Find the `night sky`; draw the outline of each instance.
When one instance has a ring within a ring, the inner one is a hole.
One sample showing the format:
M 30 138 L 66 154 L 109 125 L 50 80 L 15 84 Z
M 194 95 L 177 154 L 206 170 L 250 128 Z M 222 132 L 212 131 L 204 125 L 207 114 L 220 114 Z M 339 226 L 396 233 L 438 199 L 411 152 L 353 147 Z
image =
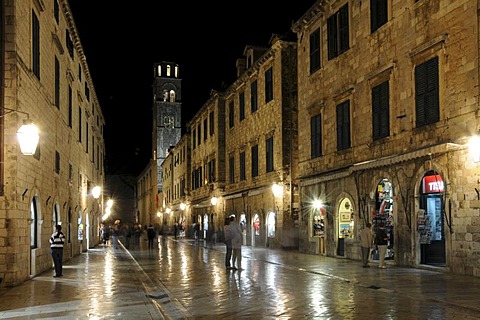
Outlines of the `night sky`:
M 182 122 L 187 123 L 209 98 L 211 89 L 218 88 L 224 83 L 230 85 L 236 78 L 235 60 L 242 56 L 246 45 L 267 46 L 272 33 L 283 34 L 289 32 L 291 25 L 309 9 L 316 0 L 302 0 L 282 2 L 266 0 L 260 1 L 245 0 L 237 3 L 226 1 L 219 2 L 209 1 L 143 1 L 127 4 L 123 2 L 103 0 L 69 0 L 95 88 L 106 122 L 104 133 L 106 149 L 106 174 L 139 174 L 148 163 L 151 153 L 151 122 L 153 63 L 161 61 L 171 61 L 179 64 L 182 83 Z

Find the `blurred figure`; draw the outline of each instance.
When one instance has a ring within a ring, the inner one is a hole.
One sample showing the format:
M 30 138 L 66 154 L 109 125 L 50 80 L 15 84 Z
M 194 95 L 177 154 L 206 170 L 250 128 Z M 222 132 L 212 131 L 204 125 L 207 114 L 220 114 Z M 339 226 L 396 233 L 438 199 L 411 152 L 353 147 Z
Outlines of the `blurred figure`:
M 225 266 L 227 270 L 233 269 L 231 268 L 232 248 L 232 233 L 230 229 L 230 218 L 228 217 L 226 218 L 225 218 L 223 230 L 224 232 L 224 242 L 226 246 Z
M 154 245 L 154 240 L 156 233 L 156 232 L 152 224 L 151 223 L 147 229 L 148 245 L 148 246 L 149 249 L 153 249 Z
M 114 249 L 118 249 L 118 241 L 121 234 L 120 225 L 120 220 L 117 219 L 114 224 L 113 229 L 112 235 L 113 241 L 113 245 Z
M 109 239 L 109 228 L 103 223 L 101 223 L 100 234 L 100 235 L 103 245 L 106 245 Z
M 363 267 L 366 268 L 370 267 L 368 264 L 370 252 L 373 246 L 373 234 L 371 228 L 372 226 L 370 222 L 367 222 L 365 228 L 360 232 L 359 236 L 359 240 L 361 247 L 362 259 Z
M 128 250 L 130 246 L 130 242 L 132 234 L 132 230 L 129 224 L 127 223 L 125 226 L 124 234 L 125 240 L 125 246 Z
M 388 242 L 389 238 L 385 231 L 385 227 L 383 223 L 380 223 L 377 231 L 375 235 L 375 242 L 378 248 L 379 256 L 379 268 L 386 268 L 385 262 L 385 258 L 387 250 Z
M 140 238 L 142 234 L 142 230 L 140 225 L 139 224 L 135 224 L 134 229 L 134 238 L 135 246 L 139 247 L 140 243 Z
M 229 229 L 231 230 L 232 234 L 232 246 L 233 250 L 232 255 L 232 269 L 235 270 L 243 270 L 241 266 L 241 262 L 242 258 L 241 253 L 241 249 L 243 241 L 243 234 L 240 225 L 236 222 L 236 218 L 233 214 L 230 218 L 230 222 Z

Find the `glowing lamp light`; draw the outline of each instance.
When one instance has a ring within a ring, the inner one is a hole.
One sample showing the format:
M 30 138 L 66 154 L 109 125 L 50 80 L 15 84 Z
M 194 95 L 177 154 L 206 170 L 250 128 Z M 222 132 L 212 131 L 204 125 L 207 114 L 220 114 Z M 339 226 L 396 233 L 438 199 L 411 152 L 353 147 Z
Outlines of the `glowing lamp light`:
M 216 197 L 212 197 L 211 200 L 211 205 L 215 206 L 218 202 L 218 198 Z
M 161 215 L 161 213 L 159 212 L 157 212 L 157 217 L 160 217 Z
M 318 200 L 314 200 L 313 204 L 313 208 L 316 209 L 320 209 L 322 208 L 322 204 L 320 200 L 316 199 Z
M 276 183 L 272 185 L 272 191 L 275 197 L 279 197 L 283 195 L 283 187 L 280 185 Z
M 475 163 L 476 161 L 476 163 L 480 162 L 480 137 L 478 136 L 473 136 L 470 140 L 468 144 L 469 146 L 470 152 Z
M 166 208 L 166 213 L 169 214 L 171 213 L 171 208 Z
M 187 209 L 186 208 L 186 207 L 185 203 L 181 203 L 180 205 L 180 209 L 183 210 Z
M 101 191 L 101 190 L 100 186 L 95 186 L 92 190 L 92 196 L 96 199 L 98 199 L 100 195 Z
M 37 127 L 29 120 L 25 120 L 23 125 L 19 128 L 17 132 L 17 136 L 22 154 L 27 155 L 34 155 L 39 141 L 39 132 Z

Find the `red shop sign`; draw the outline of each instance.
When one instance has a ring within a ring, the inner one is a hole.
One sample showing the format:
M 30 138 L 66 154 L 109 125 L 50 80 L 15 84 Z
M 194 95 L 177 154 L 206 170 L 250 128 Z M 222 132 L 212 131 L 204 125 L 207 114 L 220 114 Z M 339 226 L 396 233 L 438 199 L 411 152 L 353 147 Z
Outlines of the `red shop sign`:
M 444 192 L 444 183 L 441 176 L 439 175 L 428 175 L 430 176 L 425 176 L 423 179 L 423 192 L 424 194 L 435 193 L 439 193 Z

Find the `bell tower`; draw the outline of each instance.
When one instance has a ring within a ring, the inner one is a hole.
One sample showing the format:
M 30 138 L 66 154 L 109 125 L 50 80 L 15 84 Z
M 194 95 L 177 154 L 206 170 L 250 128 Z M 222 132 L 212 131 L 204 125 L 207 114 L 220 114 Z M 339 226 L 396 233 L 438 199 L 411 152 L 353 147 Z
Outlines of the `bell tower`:
M 181 108 L 182 104 L 181 95 L 181 80 L 179 76 L 179 67 L 175 62 L 164 62 L 154 63 L 153 99 L 153 131 L 152 129 L 153 155 L 157 163 L 158 170 L 157 175 L 158 191 L 162 190 L 162 172 L 161 165 L 167 156 L 169 148 L 176 145 L 180 139 L 182 130 L 181 125 Z

